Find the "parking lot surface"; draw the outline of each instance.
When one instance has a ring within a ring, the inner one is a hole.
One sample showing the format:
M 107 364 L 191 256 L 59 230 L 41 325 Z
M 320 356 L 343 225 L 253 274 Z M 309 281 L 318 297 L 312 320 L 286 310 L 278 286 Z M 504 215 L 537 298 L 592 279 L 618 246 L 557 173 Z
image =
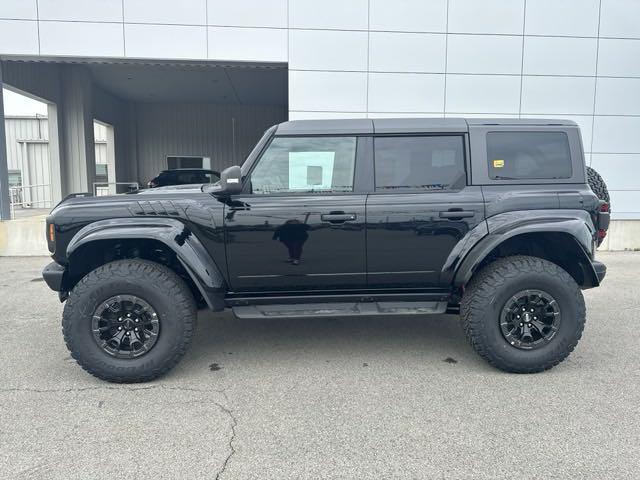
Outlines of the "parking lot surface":
M 0 477 L 8 479 L 178 478 L 237 479 L 494 479 L 636 479 L 640 477 L 640 253 L 600 253 L 599 258 L 609 266 L 603 287 L 585 292 L 589 316 L 583 338 L 569 359 L 547 373 L 532 375 L 505 374 L 488 366 L 466 343 L 455 316 L 241 321 L 230 316 L 202 312 L 195 341 L 182 362 L 166 376 L 149 384 L 113 385 L 93 378 L 76 365 L 65 348 L 60 329 L 62 306 L 41 279 L 40 272 L 48 258 L 0 258 Z

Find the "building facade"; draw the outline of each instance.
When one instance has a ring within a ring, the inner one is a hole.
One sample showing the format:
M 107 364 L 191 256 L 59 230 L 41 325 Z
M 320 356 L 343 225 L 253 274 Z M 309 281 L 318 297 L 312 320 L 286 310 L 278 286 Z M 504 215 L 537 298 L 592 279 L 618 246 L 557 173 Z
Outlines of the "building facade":
M 27 92 L 32 83 L 13 71 L 15 61 L 82 62 L 113 64 L 125 61 L 149 66 L 159 61 L 204 65 L 210 63 L 229 67 L 254 66 L 286 68 L 284 115 L 262 113 L 266 120 L 320 118 L 430 116 L 568 118 L 580 124 L 588 163 L 603 175 L 611 191 L 614 218 L 619 220 L 640 219 L 640 100 L 640 0 L 180 0 L 3 0 L 0 4 L 0 47 L 5 83 Z M 123 161 L 137 163 L 131 167 L 117 167 L 119 180 L 144 182 L 163 164 L 143 159 L 138 150 L 129 148 Z M 135 114 L 156 108 L 132 90 L 104 84 L 109 75 L 97 76 L 92 65 L 93 81 L 119 101 L 129 97 L 139 106 Z M 220 165 L 236 160 L 249 148 L 233 144 L 233 155 L 224 153 Z M 236 94 L 236 108 L 258 108 L 260 100 L 245 101 Z M 161 137 L 150 121 L 138 126 L 137 131 Z M 79 179 L 66 182 L 75 188 L 96 174 L 88 169 Z M 247 146 L 260 134 L 261 123 L 246 135 Z M 233 79 L 231 90 L 238 91 L 246 83 Z M 94 90 L 92 105 L 99 105 L 104 98 Z M 227 113 L 220 122 L 228 125 L 235 114 Z M 150 154 L 157 159 L 169 153 L 161 149 Z M 83 82 L 75 80 L 74 92 L 82 92 Z M 205 104 L 226 102 L 221 95 Z M 177 88 L 190 89 L 189 81 Z M 127 126 L 128 137 L 135 129 Z M 149 114 L 158 123 L 158 114 Z

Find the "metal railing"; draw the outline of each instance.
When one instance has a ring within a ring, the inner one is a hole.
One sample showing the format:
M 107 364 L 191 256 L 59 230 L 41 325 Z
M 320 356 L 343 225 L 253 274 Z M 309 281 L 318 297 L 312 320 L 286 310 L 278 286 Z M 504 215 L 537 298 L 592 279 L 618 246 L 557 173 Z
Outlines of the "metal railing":
M 48 209 L 52 207 L 51 192 L 51 184 L 37 184 L 35 185 L 29 185 L 13 186 L 9 187 L 10 203 L 10 211 L 11 219 L 16 219 L 16 210 L 39 209 Z
M 96 196 L 101 196 L 112 195 L 118 193 L 125 193 L 125 192 L 139 189 L 139 182 L 93 182 L 93 194 Z M 127 186 L 123 190 L 121 187 L 119 190 L 118 186 Z

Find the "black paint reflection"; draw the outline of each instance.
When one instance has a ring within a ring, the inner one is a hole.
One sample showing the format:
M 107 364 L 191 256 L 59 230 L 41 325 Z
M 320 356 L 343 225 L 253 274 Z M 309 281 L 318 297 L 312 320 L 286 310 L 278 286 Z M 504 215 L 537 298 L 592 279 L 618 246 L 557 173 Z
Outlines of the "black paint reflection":
M 292 219 L 288 220 L 283 224 L 276 228 L 273 235 L 273 240 L 277 240 L 284 244 L 288 252 L 288 262 L 294 265 L 299 265 L 303 250 L 303 246 L 309 237 L 308 231 L 310 227 L 307 223 L 309 212 L 305 217 L 304 223 L 297 219 Z

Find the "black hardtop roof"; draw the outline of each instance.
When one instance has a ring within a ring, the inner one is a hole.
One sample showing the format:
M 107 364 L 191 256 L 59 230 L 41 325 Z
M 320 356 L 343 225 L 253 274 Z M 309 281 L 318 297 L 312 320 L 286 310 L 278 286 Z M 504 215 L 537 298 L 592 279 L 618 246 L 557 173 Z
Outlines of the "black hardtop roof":
M 475 118 L 471 119 L 459 118 L 382 118 L 378 119 L 335 119 L 313 120 L 295 120 L 282 123 L 278 125 L 275 134 L 284 136 L 299 135 L 311 135 L 332 134 L 343 135 L 347 134 L 400 133 L 462 133 L 467 132 L 470 126 L 492 125 L 505 126 L 533 126 L 537 125 L 544 126 L 578 126 L 574 121 L 559 119 L 522 119 L 500 118 Z

